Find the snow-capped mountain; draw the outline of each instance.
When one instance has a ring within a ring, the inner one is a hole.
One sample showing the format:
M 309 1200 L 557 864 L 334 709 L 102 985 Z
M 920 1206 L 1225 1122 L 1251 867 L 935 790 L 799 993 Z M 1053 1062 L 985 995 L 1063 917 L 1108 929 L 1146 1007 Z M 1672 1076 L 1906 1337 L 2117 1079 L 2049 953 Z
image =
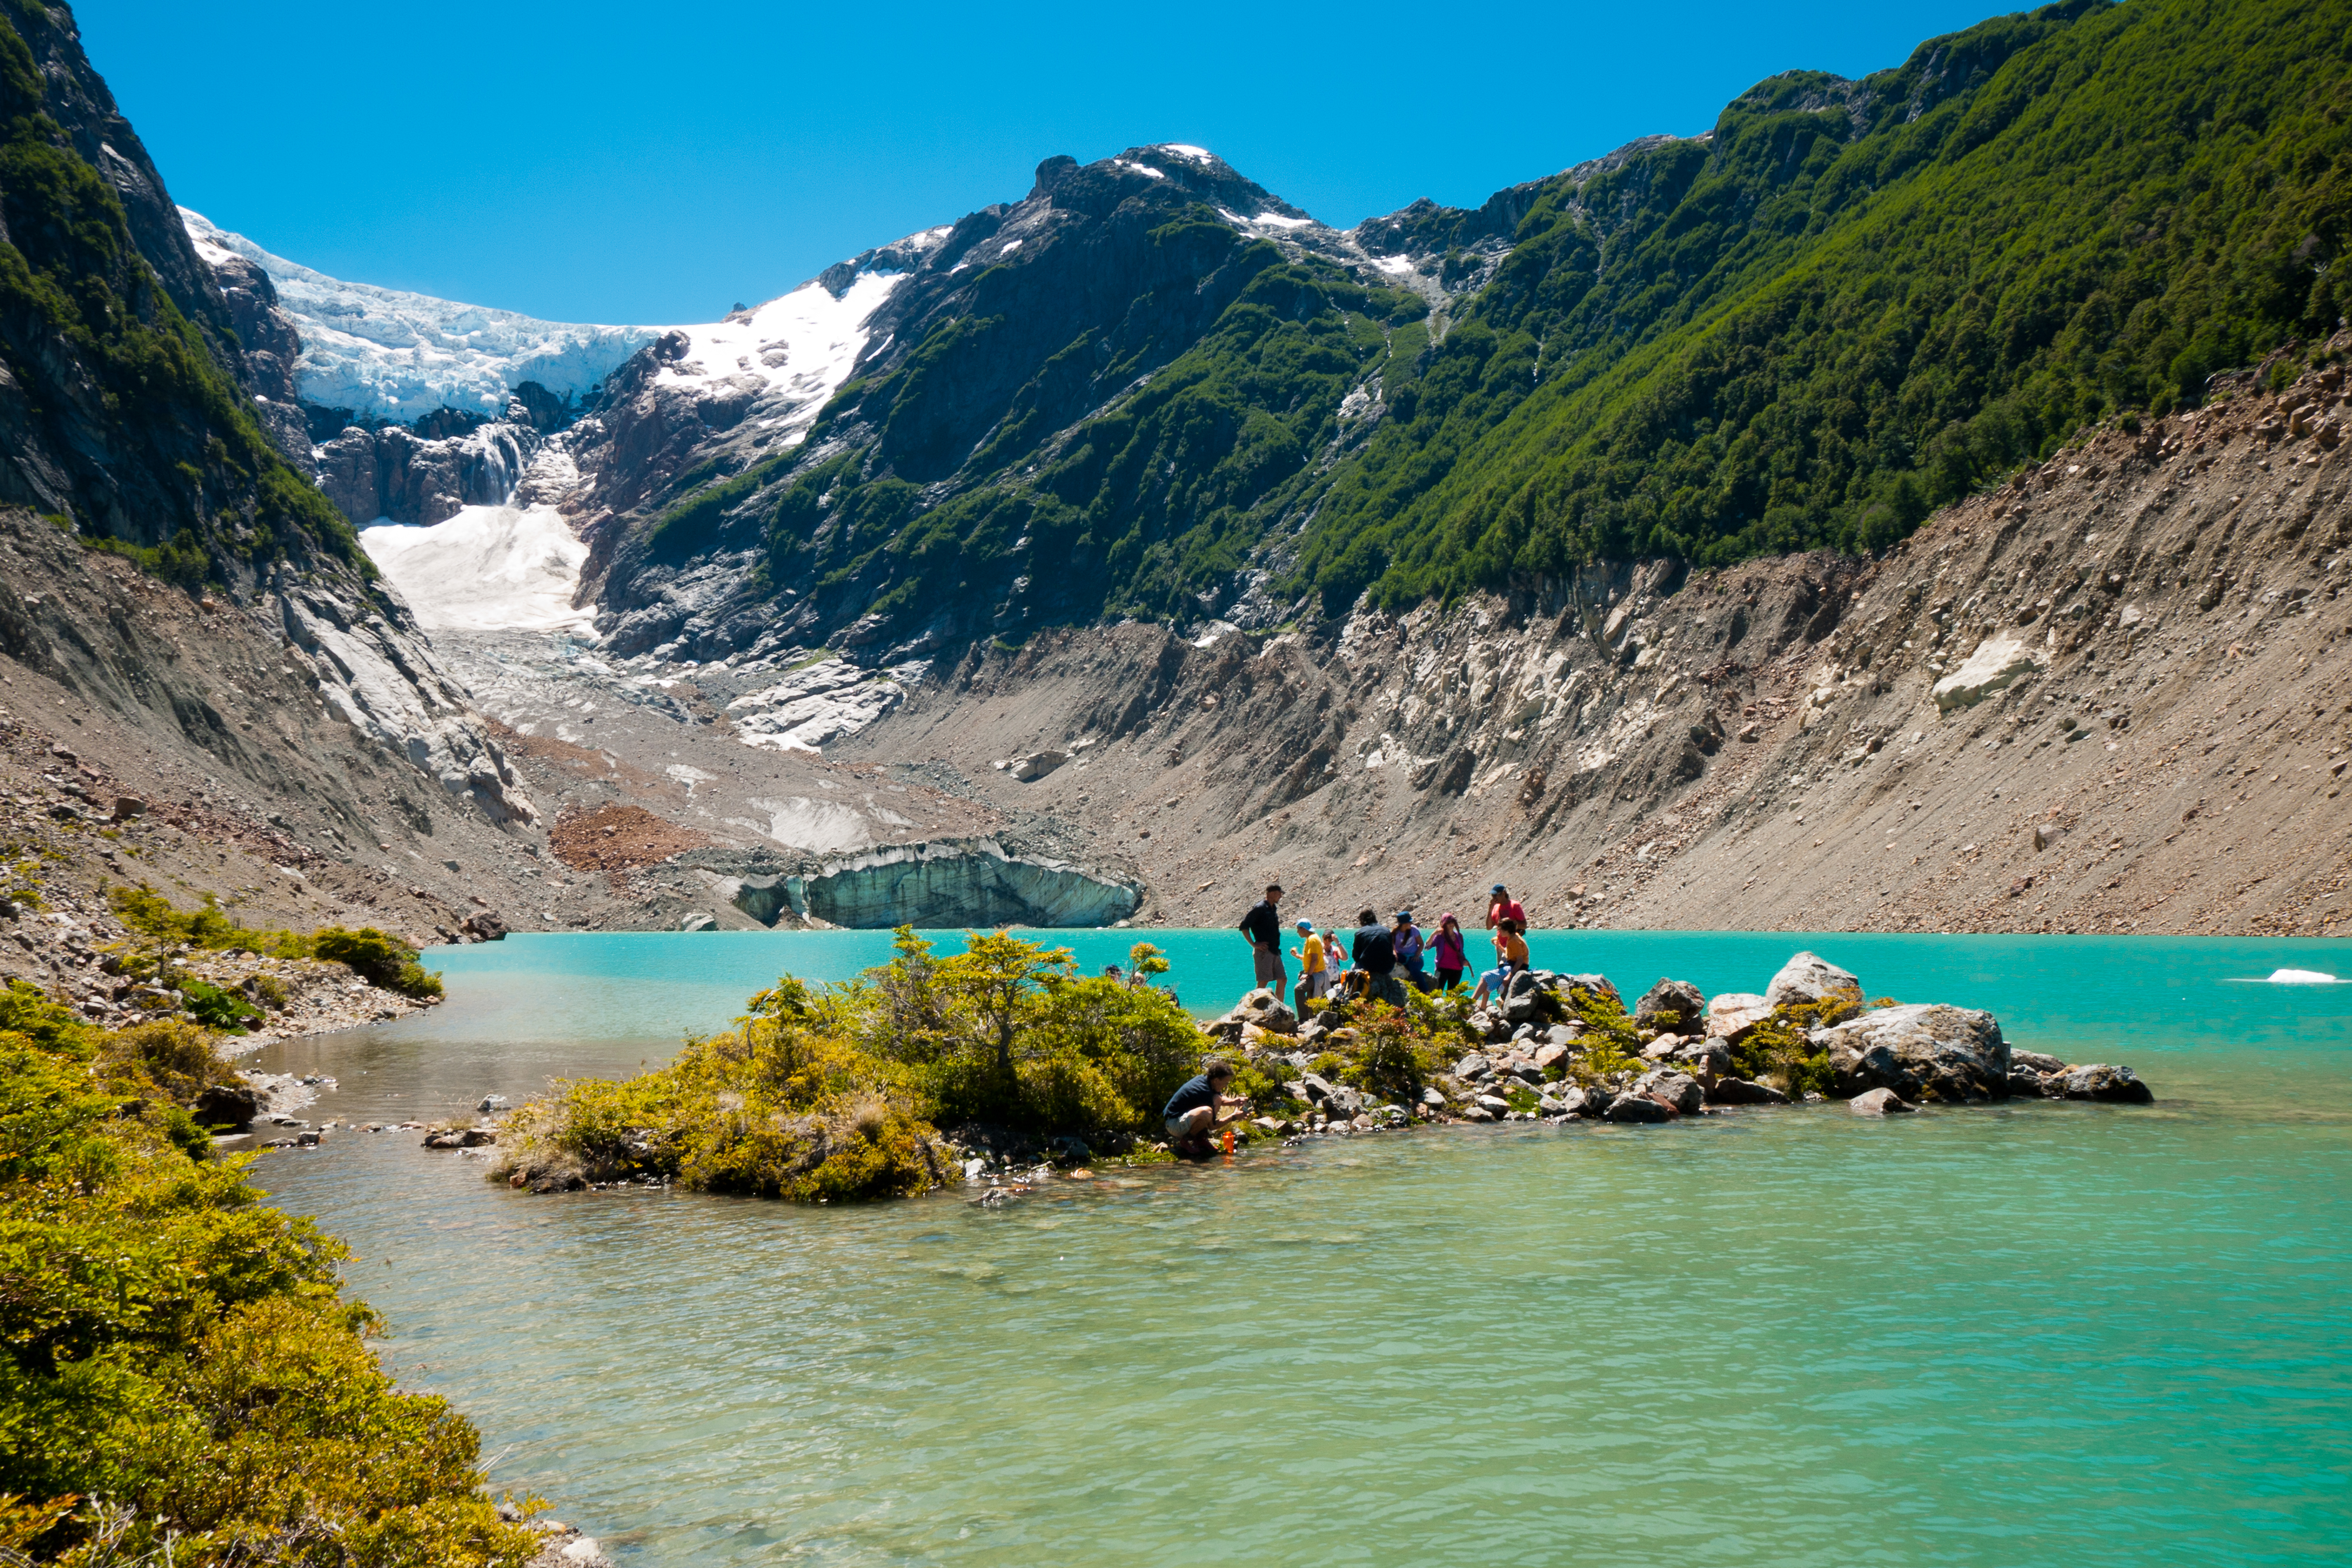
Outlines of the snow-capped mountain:
M 184 207 L 178 209 L 200 256 L 215 266 L 226 256 L 238 256 L 260 268 L 276 287 L 279 306 L 294 319 L 302 342 L 298 371 L 301 396 L 309 403 L 393 421 L 410 421 L 445 407 L 497 417 L 506 409 L 511 388 L 533 381 L 563 397 L 575 399 L 666 330 L 657 326 L 619 326 L 549 322 L 509 311 L 336 279 L 283 258 Z

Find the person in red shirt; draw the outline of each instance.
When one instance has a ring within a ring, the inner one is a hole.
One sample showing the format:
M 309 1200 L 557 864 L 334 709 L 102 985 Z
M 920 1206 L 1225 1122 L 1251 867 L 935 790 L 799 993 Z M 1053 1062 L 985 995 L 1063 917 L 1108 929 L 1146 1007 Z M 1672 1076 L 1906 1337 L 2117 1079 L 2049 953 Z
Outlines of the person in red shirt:
M 1503 884 L 1496 884 L 1492 887 L 1489 905 L 1484 923 L 1490 930 L 1497 927 L 1501 921 L 1507 919 L 1516 922 L 1518 930 L 1525 932 L 1527 926 L 1527 918 L 1522 905 L 1511 897 Z

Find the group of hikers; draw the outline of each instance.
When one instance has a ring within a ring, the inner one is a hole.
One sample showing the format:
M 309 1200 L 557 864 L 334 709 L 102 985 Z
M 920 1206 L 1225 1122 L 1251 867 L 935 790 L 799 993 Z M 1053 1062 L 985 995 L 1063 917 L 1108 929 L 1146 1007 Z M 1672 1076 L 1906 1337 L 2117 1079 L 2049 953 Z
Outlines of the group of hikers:
M 1422 992 L 1449 991 L 1460 985 L 1468 968 L 1468 942 L 1454 913 L 1442 914 L 1434 931 L 1425 935 L 1408 909 L 1384 922 L 1368 907 L 1344 938 L 1336 924 L 1319 934 L 1308 919 L 1292 922 L 1298 940 L 1286 954 L 1297 962 L 1297 1003 L 1301 1016 L 1337 996 L 1371 996 L 1402 1006 L 1407 984 Z M 1227 1092 L 1234 1075 L 1230 1064 L 1213 1058 L 1173 1095 L 1163 1110 L 1164 1126 L 1175 1152 L 1193 1158 L 1208 1155 L 1215 1131 L 1247 1113 L 1247 1101 Z M 1512 975 L 1528 966 L 1526 910 L 1501 883 L 1492 888 L 1484 922 L 1494 950 L 1494 964 L 1477 979 L 1473 1001 L 1505 993 Z M 1255 983 L 1286 1001 L 1291 984 L 1278 907 L 1285 889 L 1275 883 L 1238 924 L 1254 950 Z
M 1454 913 L 1443 913 L 1433 932 L 1423 934 L 1411 910 L 1399 910 L 1384 923 L 1373 909 L 1363 909 L 1345 938 L 1336 924 L 1318 934 L 1310 920 L 1293 922 L 1299 942 L 1286 951 L 1298 963 L 1297 995 L 1299 1011 L 1337 996 L 1369 995 L 1402 1006 L 1407 984 L 1423 993 L 1450 990 L 1461 984 L 1469 966 L 1468 942 Z M 1512 975 L 1528 965 L 1526 911 L 1502 883 L 1493 886 L 1484 921 L 1494 949 L 1495 963 L 1477 979 L 1473 1000 L 1502 993 Z M 1253 946 L 1255 982 L 1286 1001 L 1290 984 L 1283 942 L 1284 923 L 1277 909 L 1285 889 L 1272 883 L 1237 926 Z

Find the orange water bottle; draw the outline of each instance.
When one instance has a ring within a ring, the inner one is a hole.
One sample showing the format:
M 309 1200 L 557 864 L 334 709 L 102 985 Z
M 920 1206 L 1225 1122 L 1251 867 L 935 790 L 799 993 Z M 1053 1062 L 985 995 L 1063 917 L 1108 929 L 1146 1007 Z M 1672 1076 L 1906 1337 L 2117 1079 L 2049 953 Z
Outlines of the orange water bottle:
M 1230 1124 L 1224 1129 L 1223 1144 L 1223 1152 L 1228 1156 L 1234 1155 L 1235 1149 L 1235 1134 L 1234 1127 Z

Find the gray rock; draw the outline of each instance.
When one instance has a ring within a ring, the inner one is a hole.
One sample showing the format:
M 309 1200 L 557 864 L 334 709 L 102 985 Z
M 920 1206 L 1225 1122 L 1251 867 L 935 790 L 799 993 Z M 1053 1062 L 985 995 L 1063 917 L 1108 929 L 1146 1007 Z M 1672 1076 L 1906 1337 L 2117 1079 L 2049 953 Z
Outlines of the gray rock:
M 1679 1066 L 1706 1085 L 1732 1075 L 1735 1069 L 1731 1050 L 1723 1041 L 1702 1038 L 1681 1039 L 1664 1059 Z
M 1697 1032 L 1706 1001 L 1696 987 L 1686 982 L 1661 978 L 1644 994 L 1635 1006 L 1635 1022 L 1639 1027 L 1680 1034 Z
M 1809 952 L 1801 952 L 1791 957 L 1768 986 L 1764 1000 L 1773 1008 L 1797 1005 L 1825 1004 L 1818 1020 L 1824 1025 L 1838 1023 L 1854 1016 L 1862 1010 L 1863 992 L 1858 978 Z
M 1367 1097 L 1360 1090 L 1347 1085 L 1331 1085 L 1328 1089 L 1323 1103 L 1326 1113 L 1333 1120 L 1351 1120 L 1364 1113 L 1369 1104 Z
M 2063 1073 L 2044 1073 L 2013 1062 L 2007 1081 L 2010 1097 L 2020 1099 L 2046 1098 L 2063 1098 Z
M 1475 1104 L 1461 1111 L 1462 1120 L 1477 1122 L 1491 1122 L 1497 1120 L 1496 1113 L 1484 1108 L 1484 1106 Z
M 1573 1023 L 1559 1023 L 1550 1026 L 1546 1032 L 1547 1038 L 1550 1044 L 1564 1047 L 1571 1046 L 1581 1030 L 1581 1025 Z
M 1848 1101 L 1848 1109 L 1855 1115 L 1881 1116 L 1915 1111 L 1916 1108 L 1906 1102 L 1891 1089 L 1881 1088 L 1868 1090 Z
M 1727 1046 L 1736 1046 L 1745 1041 L 1757 1026 L 1769 1019 L 1772 1005 L 1761 994 L 1731 993 L 1719 994 L 1710 1000 L 1705 1034 L 1707 1038 L 1719 1040 Z
M 717 930 L 717 923 L 713 916 L 707 912 L 699 911 L 688 911 L 679 918 L 678 930 L 683 932 L 695 932 Z
M 1293 1035 L 1298 1027 L 1297 1017 L 1294 1011 L 1275 997 L 1271 990 L 1262 987 L 1250 991 L 1235 1005 L 1231 1016 L 1276 1034 Z
M 1727 1077 L 1717 1079 L 1706 1090 L 1707 1103 L 1714 1105 L 1743 1105 L 1788 1104 L 1790 1096 L 1770 1086 L 1750 1080 Z
M 1311 1103 L 1321 1104 L 1328 1100 L 1332 1091 L 1332 1086 L 1321 1077 L 1311 1072 L 1304 1074 L 1296 1083 Z
M 1541 1004 L 1538 994 L 1532 989 L 1516 991 L 1505 999 L 1502 1009 L 1503 1020 L 1517 1033 L 1531 1033 L 1533 1025 L 1541 1018 Z
M 194 1119 L 202 1126 L 242 1131 L 248 1129 L 261 1110 L 261 1096 L 248 1085 L 223 1083 L 206 1087 L 199 1094 L 193 1108 Z
M 1070 760 L 1070 753 L 1057 750 L 1044 750 L 1016 760 L 1008 771 L 1015 780 L 1024 783 L 1034 782 L 1056 770 Z
M 1433 1087 L 1425 1087 L 1420 1095 L 1420 1104 L 1432 1109 L 1442 1110 L 1447 1103 L 1445 1097 L 1440 1090 Z
M 1595 1118 L 1604 1115 L 1616 1097 L 1613 1091 L 1602 1086 L 1576 1086 L 1559 1097 L 1570 1114 Z
M 1507 1100 L 1494 1094 L 1480 1094 L 1474 1102 L 1476 1107 L 1498 1117 L 1508 1111 L 1511 1108 Z
M 1659 1068 L 1645 1074 L 1634 1083 L 1633 1092 L 1636 1095 L 1647 1095 L 1669 1104 L 1683 1115 L 1695 1115 L 1700 1112 L 1706 1099 L 1704 1087 L 1688 1074 L 1671 1068 Z
M 1580 991 L 1605 997 L 1622 1009 L 1623 1000 L 1613 985 L 1604 975 L 1591 973 L 1559 976 L 1554 987 L 1555 991 L 1565 993 L 1570 1000 L 1575 993 Z
M 1629 1093 L 1615 1098 L 1604 1113 L 1605 1120 L 1619 1124 L 1654 1124 L 1678 1119 L 1679 1112 L 1675 1107 L 1646 1094 Z
M 1565 1059 L 1570 1054 L 1569 1047 L 1559 1043 L 1547 1043 L 1535 1050 L 1532 1060 L 1534 1064 L 1539 1070 L 1548 1071 Z
M 1550 1095 L 1545 1095 L 1538 1098 L 1537 1109 L 1538 1113 L 1546 1117 L 1558 1117 L 1570 1113 L 1566 1102 Z
M 495 1094 L 484 1096 L 478 1105 L 478 1111 L 483 1113 L 490 1113 L 506 1110 L 511 1108 L 511 1103 L 507 1097 Z
M 1998 1024 L 1990 1013 L 1934 1004 L 1883 1008 L 1811 1034 L 1812 1044 L 1828 1051 L 1837 1094 L 1848 1098 L 1875 1088 L 1889 1088 L 1907 1099 L 1928 1098 L 1956 1103 L 2006 1098 L 2011 1057 Z
M 2058 1058 L 2043 1053 L 2030 1051 L 2012 1047 L 2011 1052 L 2011 1068 L 2025 1067 L 2040 1074 L 2062 1073 L 2067 1070 L 2067 1065 Z
M 2155 1100 L 2151 1090 L 2128 1067 L 2108 1064 L 2091 1064 L 2067 1068 L 2061 1084 L 2061 1093 L 2068 1100 L 2084 1100 L 2113 1103 L 2148 1104 Z

